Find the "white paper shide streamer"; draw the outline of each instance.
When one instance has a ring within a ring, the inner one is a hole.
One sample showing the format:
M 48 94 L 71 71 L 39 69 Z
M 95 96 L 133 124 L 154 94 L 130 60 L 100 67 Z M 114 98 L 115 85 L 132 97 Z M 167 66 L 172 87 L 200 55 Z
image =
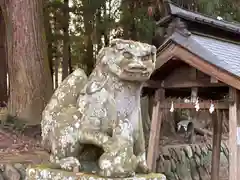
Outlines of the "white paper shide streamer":
M 212 114 L 214 112 L 215 108 L 213 103 L 211 101 L 210 109 L 209 107 L 209 112 Z
M 170 111 L 171 112 L 175 111 L 174 110 L 174 106 L 172 101 Z
M 195 103 L 195 107 L 196 111 L 199 111 L 200 107 L 198 97 Z

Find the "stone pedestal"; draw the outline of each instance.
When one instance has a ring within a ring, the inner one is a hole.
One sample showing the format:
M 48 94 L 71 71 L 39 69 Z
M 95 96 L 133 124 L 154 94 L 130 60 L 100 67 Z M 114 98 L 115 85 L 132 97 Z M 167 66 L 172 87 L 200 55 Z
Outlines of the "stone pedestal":
M 162 174 L 156 174 L 154 173 L 141 175 L 141 174 L 134 176 L 136 177 L 124 178 L 105 178 L 90 174 L 84 173 L 77 173 L 69 172 L 57 169 L 51 169 L 46 167 L 40 166 L 34 166 L 36 167 L 31 167 L 27 168 L 26 173 L 26 180 L 166 180 L 166 177 Z

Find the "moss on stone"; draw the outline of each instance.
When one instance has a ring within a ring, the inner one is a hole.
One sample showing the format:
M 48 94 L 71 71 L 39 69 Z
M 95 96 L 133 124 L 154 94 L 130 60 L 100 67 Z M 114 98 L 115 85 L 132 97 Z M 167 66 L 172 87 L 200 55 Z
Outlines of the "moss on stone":
M 138 174 L 134 177 L 126 178 L 104 178 L 93 174 L 83 173 L 76 173 L 65 171 L 59 169 L 51 168 L 49 168 L 53 166 L 50 164 L 40 164 L 42 165 L 31 166 L 27 168 L 26 173 L 26 180 L 57 180 L 61 179 L 68 180 L 121 180 L 166 180 L 166 177 L 162 174 L 151 173 L 149 174 Z
M 32 168 L 43 169 L 59 169 L 61 168 L 57 165 L 53 164 L 48 163 L 50 164 L 42 164 L 36 165 Z

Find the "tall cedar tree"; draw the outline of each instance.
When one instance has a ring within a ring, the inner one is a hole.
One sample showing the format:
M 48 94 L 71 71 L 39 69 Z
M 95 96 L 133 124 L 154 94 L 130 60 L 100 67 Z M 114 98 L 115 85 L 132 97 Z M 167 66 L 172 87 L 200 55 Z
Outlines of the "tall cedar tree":
M 41 114 L 52 93 L 52 83 L 50 70 L 48 61 L 46 37 L 45 36 L 43 13 L 43 0 L 5 0 L 3 9 L 4 11 L 4 16 L 6 20 L 7 31 L 8 61 L 9 78 L 10 88 L 8 105 L 9 115 L 33 125 L 39 123 L 41 119 Z
M 94 66 L 94 61 L 93 52 L 94 54 L 93 45 L 92 37 L 93 31 L 93 25 L 94 15 L 95 11 L 93 9 L 90 5 L 91 2 L 87 0 L 84 0 L 82 1 L 83 5 L 83 22 L 85 31 L 84 32 L 84 44 L 86 51 L 83 58 L 86 65 L 86 72 L 88 76 L 91 72 Z
M 63 31 L 64 35 L 63 40 L 63 54 L 62 71 L 62 80 L 63 80 L 69 75 L 70 71 L 69 67 L 71 67 L 70 64 L 70 55 L 71 57 L 70 50 L 70 45 L 69 28 L 69 18 L 70 20 L 69 11 L 69 0 L 64 0 L 63 11 Z
M 45 2 L 44 5 L 43 10 L 44 10 L 43 14 L 44 12 L 44 23 L 45 23 L 44 25 L 46 33 L 47 44 L 48 48 L 48 57 L 49 65 L 52 79 L 53 81 L 53 76 L 54 72 L 53 67 L 53 45 L 52 41 L 53 35 L 50 22 L 50 12 L 49 5 L 50 7 L 49 3 L 50 4 L 49 2 Z
M 5 28 L 5 24 L 3 16 L 1 9 L 0 10 L 0 57 L 1 55 L 0 62 L 0 107 L 5 105 L 7 102 L 7 62 L 6 49 L 6 45 L 5 41 L 6 39 Z

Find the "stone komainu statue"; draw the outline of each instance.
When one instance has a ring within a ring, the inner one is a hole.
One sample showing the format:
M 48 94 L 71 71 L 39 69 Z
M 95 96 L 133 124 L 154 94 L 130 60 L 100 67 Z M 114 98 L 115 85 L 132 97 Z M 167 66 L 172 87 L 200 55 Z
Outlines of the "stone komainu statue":
M 102 49 L 99 53 L 97 59 L 96 66 L 89 78 L 85 74 L 80 68 L 76 70 L 66 78 L 54 93 L 50 101 L 43 112 L 42 117 L 42 135 L 44 147 L 49 146 L 51 153 L 50 162 L 59 164 L 64 170 L 72 170 L 77 167 L 81 169 L 82 161 L 95 161 L 98 168 L 98 174 L 105 177 L 125 177 L 133 175 L 136 172 L 145 173 L 149 172 L 146 162 L 145 146 L 141 116 L 140 101 L 141 88 L 144 81 L 148 80 L 155 68 L 156 54 L 156 48 L 151 45 L 130 40 L 114 39 L 109 46 Z

